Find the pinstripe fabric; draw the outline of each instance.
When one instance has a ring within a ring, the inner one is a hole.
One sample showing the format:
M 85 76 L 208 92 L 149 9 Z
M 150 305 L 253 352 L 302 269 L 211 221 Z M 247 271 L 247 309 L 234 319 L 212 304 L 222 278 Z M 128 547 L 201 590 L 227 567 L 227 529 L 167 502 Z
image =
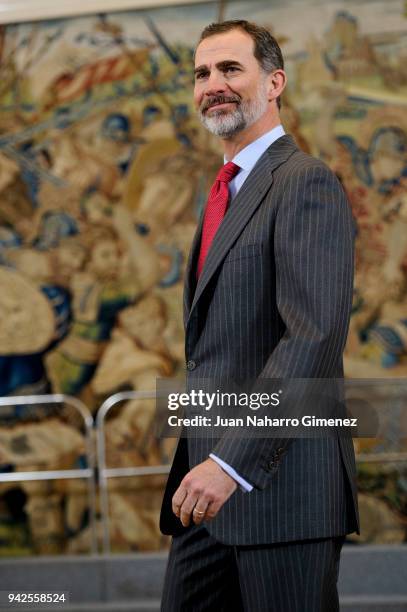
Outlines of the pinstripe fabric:
M 343 374 L 342 355 L 347 333 L 352 297 L 354 224 L 346 197 L 338 180 L 325 164 L 299 150 L 291 136 L 285 135 L 271 145 L 257 163 L 230 206 L 216 235 L 197 284 L 195 276 L 201 229 L 200 225 L 195 236 L 187 269 L 184 299 L 184 318 L 186 330 L 186 358 L 195 362 L 196 368 L 188 374 L 190 386 L 200 378 L 230 379 L 267 378 L 341 378 Z M 213 452 L 255 487 L 250 493 L 236 491 L 207 529 L 217 541 L 231 545 L 255 545 L 339 536 L 359 530 L 353 444 L 351 438 L 230 440 L 226 434 L 221 440 L 191 439 L 181 444 L 174 461 L 163 505 L 160 524 L 164 533 L 183 533 L 184 529 L 172 514 L 170 500 L 184 474 Z
M 337 585 L 339 570 L 340 553 L 345 536 L 334 538 L 258 546 L 232 546 L 220 544 L 201 526 L 192 528 L 184 534 L 174 538 L 170 552 L 161 606 L 162 612 L 224 612 L 235 611 L 260 612 L 267 611 L 300 612 L 337 612 L 339 608 Z M 254 589 L 253 582 L 254 576 L 256 584 Z

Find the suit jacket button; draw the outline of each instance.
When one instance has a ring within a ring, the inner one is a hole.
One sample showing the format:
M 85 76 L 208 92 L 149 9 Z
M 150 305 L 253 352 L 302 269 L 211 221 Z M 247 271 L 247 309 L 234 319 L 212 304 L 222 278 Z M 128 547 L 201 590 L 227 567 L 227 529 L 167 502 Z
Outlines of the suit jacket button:
M 196 362 L 192 360 L 189 360 L 186 365 L 187 370 L 191 371 L 195 369 L 196 367 Z
M 275 469 L 277 467 L 277 463 L 273 460 L 270 460 L 268 464 L 268 468 L 271 470 Z

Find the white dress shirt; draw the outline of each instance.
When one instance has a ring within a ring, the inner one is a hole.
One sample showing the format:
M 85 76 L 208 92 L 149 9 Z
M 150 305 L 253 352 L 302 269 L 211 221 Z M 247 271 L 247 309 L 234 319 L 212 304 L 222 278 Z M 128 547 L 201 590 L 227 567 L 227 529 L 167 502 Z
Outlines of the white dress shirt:
M 241 150 L 231 161 L 238 165 L 241 169 L 229 184 L 229 188 L 230 198 L 233 199 L 240 189 L 258 160 L 270 145 L 285 134 L 284 128 L 280 124 L 251 143 Z M 228 464 L 211 452 L 210 457 L 241 486 L 243 491 L 248 492 L 252 490 L 253 486 L 244 479 Z M 224 163 L 228 161 L 225 156 Z

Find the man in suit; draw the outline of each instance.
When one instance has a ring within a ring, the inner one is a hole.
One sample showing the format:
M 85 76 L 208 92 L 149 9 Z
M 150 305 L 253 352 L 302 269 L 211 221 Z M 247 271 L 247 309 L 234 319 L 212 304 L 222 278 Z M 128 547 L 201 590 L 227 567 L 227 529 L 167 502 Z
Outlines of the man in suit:
M 186 274 L 184 308 L 186 336 L 186 364 L 188 384 L 200 379 L 237 380 L 343 378 L 342 356 L 347 334 L 352 298 L 354 225 L 347 199 L 337 178 L 324 163 L 300 151 L 290 135 L 285 134 L 279 118 L 280 96 L 287 81 L 280 47 L 266 29 L 244 21 L 230 21 L 206 27 L 196 48 L 194 101 L 202 123 L 222 140 L 225 162 L 213 186 L 191 250 Z M 164 496 L 160 523 L 162 532 L 173 535 L 162 601 L 163 611 L 273 610 L 310 612 L 338 610 L 337 582 L 340 552 L 346 534 L 359 530 L 353 444 L 351 438 L 339 436 L 311 438 L 235 438 L 226 433 L 220 437 L 180 438 Z

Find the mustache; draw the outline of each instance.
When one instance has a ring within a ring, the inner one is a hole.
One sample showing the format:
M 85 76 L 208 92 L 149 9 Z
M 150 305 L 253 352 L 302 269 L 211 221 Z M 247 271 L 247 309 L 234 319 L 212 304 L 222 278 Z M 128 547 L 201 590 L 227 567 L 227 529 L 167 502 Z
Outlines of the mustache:
M 200 109 L 201 112 L 205 112 L 207 109 L 216 104 L 220 104 L 234 102 L 238 104 L 240 103 L 240 97 L 236 95 L 237 96 L 231 96 L 229 97 L 221 95 L 211 96 L 207 98 L 201 106 Z

